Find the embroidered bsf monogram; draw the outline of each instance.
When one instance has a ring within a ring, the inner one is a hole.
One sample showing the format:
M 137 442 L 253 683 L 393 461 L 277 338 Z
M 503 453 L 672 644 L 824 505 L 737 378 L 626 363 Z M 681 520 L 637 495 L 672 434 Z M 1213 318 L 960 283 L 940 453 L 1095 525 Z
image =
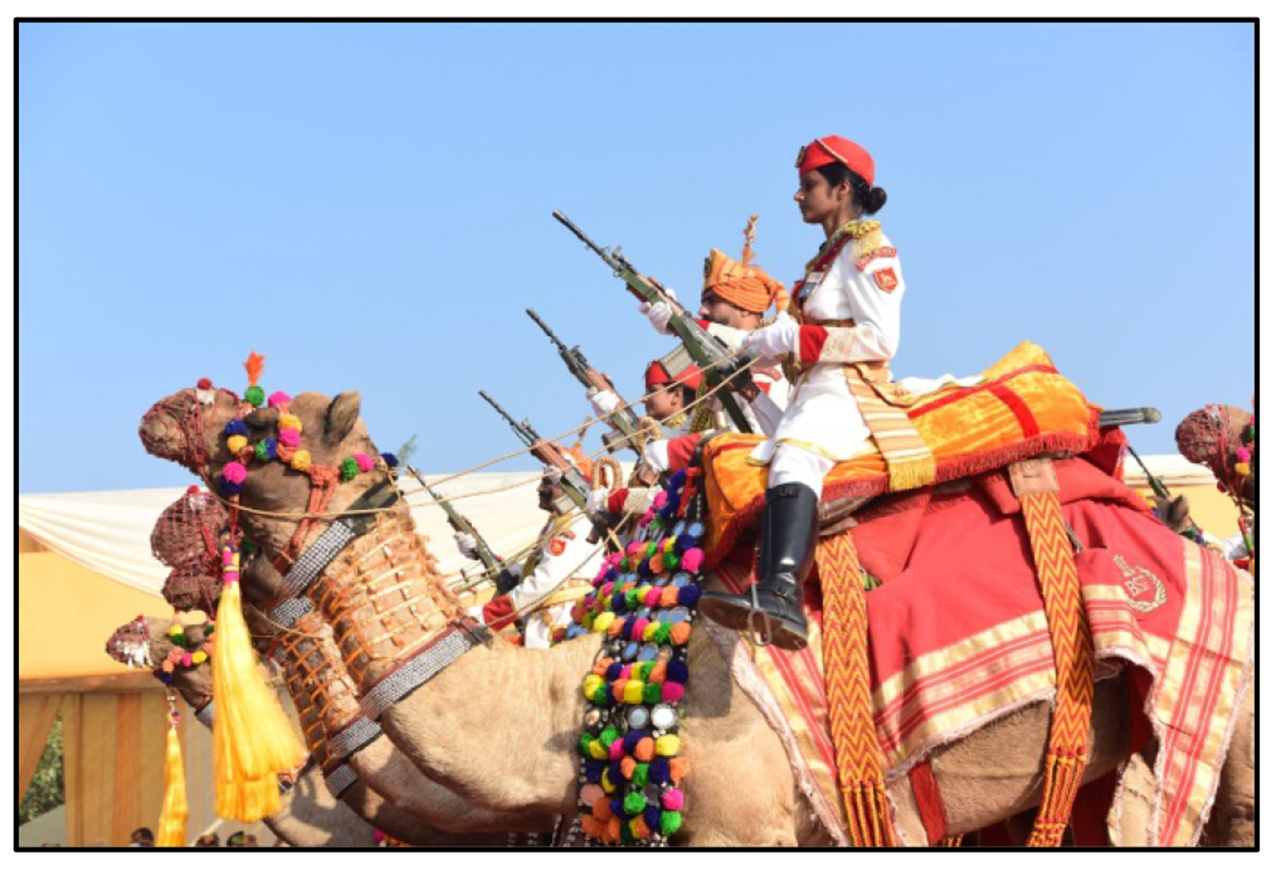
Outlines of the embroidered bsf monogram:
M 872 273 L 879 288 L 886 292 L 891 292 L 897 287 L 899 282 L 893 267 L 881 269 Z
M 1130 601 L 1131 608 L 1141 613 L 1148 613 L 1167 602 L 1168 594 L 1163 582 L 1157 575 L 1142 566 L 1129 564 L 1120 554 L 1114 556 L 1114 560 L 1122 572 L 1124 589 Z

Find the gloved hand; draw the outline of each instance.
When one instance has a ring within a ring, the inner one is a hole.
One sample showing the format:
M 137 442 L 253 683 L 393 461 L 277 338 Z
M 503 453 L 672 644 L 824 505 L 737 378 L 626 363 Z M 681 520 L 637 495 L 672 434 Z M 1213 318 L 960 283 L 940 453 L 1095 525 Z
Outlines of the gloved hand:
M 673 315 L 673 310 L 666 302 L 662 301 L 654 304 L 644 302 L 639 305 L 639 312 L 647 316 L 652 325 L 659 334 L 666 335 L 672 334 L 668 324 Z M 672 288 L 665 288 L 667 295 L 672 299 L 676 299 L 676 295 Z
M 642 456 L 644 464 L 655 473 L 663 473 L 669 469 L 669 440 L 654 440 L 644 445 Z
M 608 489 L 602 487 L 589 491 L 586 500 L 586 512 L 596 516 L 606 513 L 608 500 L 610 493 Z
M 613 412 L 623 404 L 620 398 L 615 392 L 609 390 L 600 390 L 595 387 L 590 387 L 586 393 L 595 417 L 603 417 Z
M 795 352 L 799 333 L 799 324 L 786 312 L 782 312 L 771 325 L 757 330 L 744 337 L 741 343 L 741 350 L 749 350 L 766 359 L 776 360 Z
M 460 552 L 465 558 L 473 560 L 478 559 L 477 543 L 471 535 L 461 532 L 456 532 L 453 536 L 457 547 Z

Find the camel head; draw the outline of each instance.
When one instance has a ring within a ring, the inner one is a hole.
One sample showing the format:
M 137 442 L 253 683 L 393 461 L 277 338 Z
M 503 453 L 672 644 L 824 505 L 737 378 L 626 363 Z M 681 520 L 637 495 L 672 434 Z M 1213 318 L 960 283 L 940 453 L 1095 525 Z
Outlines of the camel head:
M 201 386 L 182 390 L 159 401 L 145 413 L 139 427 L 139 436 L 149 454 L 177 462 L 203 478 L 205 463 L 219 450 L 218 437 L 225 424 L 234 418 L 240 407 L 239 398 L 232 391 L 204 386 L 207 381 L 201 381 Z
M 1256 445 L 1250 435 L 1254 415 L 1242 409 L 1226 405 L 1208 405 L 1184 417 L 1176 429 L 1175 436 L 1179 452 L 1190 461 L 1209 467 L 1220 484 L 1250 509 L 1254 508 L 1256 484 L 1255 466 L 1253 455 Z M 1246 470 L 1242 473 L 1237 471 L 1237 465 Z
M 171 620 L 153 617 L 139 616 L 115 631 L 107 642 L 105 651 L 113 658 L 131 667 L 151 669 L 163 681 L 163 666 L 175 649 L 170 633 Z M 170 683 L 192 706 L 200 705 L 212 692 L 211 661 L 204 662 L 188 667 L 178 664 L 172 668 Z M 207 624 L 184 626 L 188 646 L 198 646 L 206 640 Z

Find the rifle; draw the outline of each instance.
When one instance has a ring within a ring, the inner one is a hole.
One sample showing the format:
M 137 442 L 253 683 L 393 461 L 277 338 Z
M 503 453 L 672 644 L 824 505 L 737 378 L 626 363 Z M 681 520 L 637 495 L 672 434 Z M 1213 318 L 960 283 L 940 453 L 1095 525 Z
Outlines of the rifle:
M 1127 443 L 1127 449 L 1145 473 L 1149 486 L 1157 497 L 1167 502 L 1172 499 L 1172 495 L 1164 484 L 1159 478 L 1152 474 L 1132 446 Z M 1190 537 L 1194 540 L 1199 540 L 1201 536 L 1201 531 L 1194 521 L 1188 517 Z
M 1099 421 L 1100 428 L 1140 424 L 1153 424 L 1159 422 L 1162 416 L 1158 409 L 1151 407 L 1140 407 L 1138 408 L 1106 410 L 1101 413 Z
M 568 348 L 541 319 L 534 310 L 529 308 L 525 312 L 541 329 L 556 347 L 560 356 L 573 376 L 585 387 L 592 387 L 598 390 L 616 392 L 613 384 L 606 375 L 591 367 L 578 346 Z M 639 420 L 630 408 L 623 405 L 607 415 L 607 422 L 615 431 L 616 437 L 604 436 L 603 441 L 608 451 L 614 453 L 623 447 L 628 447 L 641 456 L 641 449 L 638 444 Z
M 529 449 L 530 453 L 544 463 L 562 471 L 562 487 L 567 499 L 588 516 L 587 501 L 591 486 L 580 471 L 567 457 L 559 446 L 541 438 L 528 421 L 516 422 L 486 391 L 480 390 L 479 394 L 494 408 Z M 607 534 L 607 526 L 590 516 L 596 530 L 603 535 Z M 565 504 L 555 504 L 556 509 L 565 514 L 571 507 Z
M 733 359 L 725 345 L 707 332 L 682 306 L 677 304 L 658 281 L 642 276 L 624 256 L 618 245 L 613 251 L 599 246 L 561 212 L 555 210 L 551 215 L 583 242 L 613 270 L 614 274 L 624 280 L 630 292 L 641 301 L 651 304 L 663 301 L 675 310 L 669 325 L 682 342 L 713 388 L 730 379 L 753 361 L 748 355 L 739 355 Z M 718 392 L 719 399 L 739 431 L 746 434 L 753 431 L 730 389 Z
M 406 470 L 415 477 L 425 490 L 446 513 L 449 525 L 458 533 L 469 535 L 475 542 L 477 553 L 487 572 L 494 577 L 506 567 L 503 559 L 492 550 L 470 521 L 456 510 L 451 504 L 429 485 L 417 470 L 409 465 Z

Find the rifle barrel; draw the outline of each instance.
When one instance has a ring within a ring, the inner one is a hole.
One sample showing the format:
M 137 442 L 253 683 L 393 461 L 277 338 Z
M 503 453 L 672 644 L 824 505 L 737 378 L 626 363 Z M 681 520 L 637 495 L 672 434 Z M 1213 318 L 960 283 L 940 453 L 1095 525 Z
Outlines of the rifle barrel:
M 1105 410 L 1101 414 L 1099 422 L 1100 427 L 1105 428 L 1117 426 L 1144 424 L 1153 424 L 1159 422 L 1162 416 L 1158 409 L 1151 407 L 1138 407 L 1139 408 Z
M 528 315 L 541 329 L 562 353 L 567 352 L 567 348 L 547 324 L 545 324 L 533 309 L 528 308 L 525 311 Z

